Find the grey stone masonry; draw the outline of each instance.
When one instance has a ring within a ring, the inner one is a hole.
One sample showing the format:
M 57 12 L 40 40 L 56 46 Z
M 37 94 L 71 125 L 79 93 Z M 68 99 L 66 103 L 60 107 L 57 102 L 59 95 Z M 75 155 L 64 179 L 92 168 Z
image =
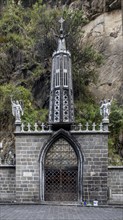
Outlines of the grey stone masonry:
M 2 166 L 1 164 L 0 169 L 0 202 L 7 201 L 5 202 L 11 201 L 11 202 L 15 200 L 15 167 L 13 166 Z
M 82 180 L 82 196 L 81 200 L 91 201 L 98 200 L 99 204 L 107 204 L 107 189 L 108 167 L 108 131 L 96 131 L 83 131 L 78 132 L 70 131 L 71 135 L 78 144 L 81 149 L 84 159 L 81 178 Z M 54 132 L 51 132 L 25 132 L 15 133 L 16 138 L 16 198 L 17 202 L 41 202 L 41 191 L 42 183 L 44 180 L 40 173 L 40 169 L 42 161 L 40 158 L 41 152 L 43 148 L 51 138 Z
M 62 138 L 66 139 L 75 150 L 75 152 L 78 152 L 77 156 L 78 162 L 78 193 L 79 197 L 77 202 L 81 202 L 81 200 L 91 201 L 98 200 L 99 205 L 106 204 L 107 200 L 107 189 L 108 167 L 108 128 L 104 129 L 103 125 L 101 123 L 99 130 L 95 130 L 95 123 L 90 131 L 90 127 L 87 123 L 83 131 L 81 123 L 79 126 L 72 129 L 68 132 L 63 129 L 59 129 L 58 131 L 52 131 L 50 126 L 46 127 L 42 122 L 41 130 L 38 129 L 37 124 L 34 125 L 34 130 L 31 129 L 29 123 L 26 129 L 20 124 L 18 125 L 19 129 L 16 129 L 15 134 L 16 158 L 16 172 L 14 166 L 0 166 L 1 179 L 0 180 L 1 201 L 13 201 L 15 200 L 20 203 L 25 203 L 23 202 L 32 203 L 43 202 L 45 197 L 43 197 L 44 187 L 44 182 L 45 176 L 44 169 L 45 153 L 49 146 L 53 146 L 52 144 L 58 139 Z M 119 177 L 115 173 L 116 181 Z M 108 183 L 113 186 L 112 180 Z
M 84 158 L 83 171 L 83 200 L 90 201 L 98 200 L 100 205 L 101 204 L 106 204 L 107 200 L 107 187 L 108 167 L 108 134 L 98 134 L 100 133 L 95 134 L 89 133 L 91 134 L 80 135 L 82 134 L 73 134 L 79 143 L 81 147 L 81 149 L 83 153 Z
M 115 201 L 119 202 L 122 202 L 123 204 L 123 166 L 109 166 L 108 169 L 108 179 L 109 195 L 109 200 L 112 201 L 117 202 Z
M 42 148 L 42 147 L 49 137 L 49 134 L 41 134 L 37 135 L 33 134 L 29 135 L 30 134 L 16 134 L 16 200 L 19 202 L 36 202 L 40 200 L 40 173 L 39 155 Z

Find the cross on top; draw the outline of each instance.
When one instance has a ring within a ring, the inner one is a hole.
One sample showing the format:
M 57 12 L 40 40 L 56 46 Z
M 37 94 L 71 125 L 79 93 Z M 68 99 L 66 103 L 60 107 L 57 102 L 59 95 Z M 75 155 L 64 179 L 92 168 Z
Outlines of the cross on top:
M 63 30 L 63 24 L 65 20 L 61 17 L 59 21 L 59 22 L 61 25 L 61 30 Z

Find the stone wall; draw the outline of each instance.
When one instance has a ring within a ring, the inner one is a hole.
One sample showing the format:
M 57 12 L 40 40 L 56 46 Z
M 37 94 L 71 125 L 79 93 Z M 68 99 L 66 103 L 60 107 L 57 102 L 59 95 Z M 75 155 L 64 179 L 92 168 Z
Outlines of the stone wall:
M 120 202 L 122 201 L 123 203 L 123 166 L 112 166 L 108 167 L 108 180 L 109 194 L 109 198 L 110 202 Z
M 107 200 L 107 187 L 108 167 L 108 135 L 106 134 L 100 134 L 96 133 L 98 134 L 88 134 L 82 135 L 78 134 L 74 134 L 75 137 L 80 144 L 84 157 L 83 177 L 83 199 L 87 201 L 92 201 L 97 199 L 99 202 L 99 204 L 106 204 Z
M 107 187 L 108 165 L 108 133 L 92 132 L 84 133 L 80 132 L 76 133 L 77 132 L 71 132 L 72 136 L 77 140 L 80 146 L 83 153 L 84 158 L 83 173 L 83 198 L 81 199 L 92 201 L 96 199 L 99 201 L 99 204 L 105 204 L 107 200 Z M 40 152 L 42 148 L 49 138 L 51 134 L 30 134 L 32 135 L 27 134 L 23 134 L 19 133 L 21 134 L 16 134 L 16 196 L 17 202 L 40 202 L 40 181 L 44 181 L 40 179 L 40 169 L 39 158 Z
M 83 169 L 83 200 L 92 201 L 96 199 L 99 201 L 99 205 L 106 204 L 107 200 L 107 191 L 109 191 L 109 196 L 110 202 L 115 202 L 117 203 L 123 201 L 123 167 L 108 167 L 108 133 L 94 132 L 71 132 L 72 137 L 76 139 L 81 149 L 84 158 Z M 16 172 L 15 167 L 11 166 L 0 166 L 0 202 L 12 202 L 16 200 L 16 202 L 41 202 L 40 191 L 40 181 L 44 181 L 40 179 L 40 162 L 39 164 L 40 153 L 42 148 L 50 137 L 51 133 L 40 134 L 42 133 L 29 135 L 29 133 L 25 134 L 20 133 L 16 135 Z M 16 173 L 16 181 L 15 178 L 15 171 Z
M 11 166 L 2 166 L 1 164 L 0 169 L 0 202 L 13 202 L 15 199 L 15 167 Z
M 16 196 L 17 202 L 39 202 L 40 200 L 40 170 L 39 157 L 40 151 L 42 147 L 49 137 L 48 133 L 44 135 L 43 134 L 33 135 L 35 134 L 28 135 L 30 134 L 18 134 L 20 135 L 16 135 Z

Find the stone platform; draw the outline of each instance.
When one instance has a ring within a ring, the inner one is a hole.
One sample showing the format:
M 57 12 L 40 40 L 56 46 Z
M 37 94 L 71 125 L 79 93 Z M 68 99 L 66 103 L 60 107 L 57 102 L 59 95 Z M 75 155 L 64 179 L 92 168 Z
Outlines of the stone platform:
M 0 219 L 3 220 L 52 220 L 101 220 L 122 220 L 123 218 L 123 210 L 120 208 L 112 208 L 114 207 L 109 208 L 103 207 L 105 208 L 95 207 L 88 207 L 68 206 L 56 206 L 36 205 L 1 205 L 0 208 Z

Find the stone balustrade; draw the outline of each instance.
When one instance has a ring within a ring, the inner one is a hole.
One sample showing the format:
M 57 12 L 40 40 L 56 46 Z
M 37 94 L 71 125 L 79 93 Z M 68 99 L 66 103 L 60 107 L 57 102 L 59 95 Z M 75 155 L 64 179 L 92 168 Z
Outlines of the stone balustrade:
M 20 126 L 20 132 L 37 132 L 35 133 L 39 132 L 46 133 L 48 132 L 52 132 L 51 127 L 51 125 L 46 125 L 43 123 L 40 125 L 39 126 L 36 122 L 33 126 L 29 123 L 26 125 L 22 123 Z
M 71 129 L 70 132 L 73 133 L 73 132 L 80 133 L 88 133 L 92 132 L 90 133 L 101 132 L 108 132 L 108 123 L 103 123 L 103 122 L 97 125 L 95 122 L 91 124 L 89 124 L 88 121 L 85 125 L 81 124 L 82 123 L 76 124 L 71 125 Z M 39 125 L 36 123 L 33 125 L 32 126 L 29 122 L 28 124 L 20 123 L 21 124 L 16 124 L 16 129 L 15 133 L 51 133 L 53 132 L 52 127 L 52 125 L 46 124 L 43 123 Z
M 86 133 L 91 132 L 98 132 L 96 131 L 101 132 L 105 131 L 104 128 L 103 123 L 100 123 L 100 125 L 96 125 L 95 121 L 93 124 L 89 124 L 88 122 L 84 125 L 83 126 L 80 122 L 78 125 L 72 125 L 71 128 L 71 132 L 88 132 Z

